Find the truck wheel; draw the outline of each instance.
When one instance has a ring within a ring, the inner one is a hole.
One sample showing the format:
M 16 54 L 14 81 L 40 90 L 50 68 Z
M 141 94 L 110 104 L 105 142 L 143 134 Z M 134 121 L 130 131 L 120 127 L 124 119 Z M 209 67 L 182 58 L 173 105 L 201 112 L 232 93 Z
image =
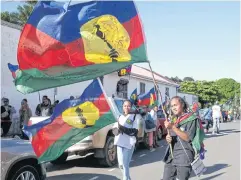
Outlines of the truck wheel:
M 65 163 L 67 159 L 68 155 L 67 151 L 66 153 L 65 151 L 62 155 L 55 160 L 50 162 L 55 165 L 56 165 Z
M 117 165 L 117 149 L 115 145 L 114 144 L 114 137 L 110 136 L 106 138 L 108 139 L 107 140 L 103 150 L 104 150 L 104 154 L 105 156 L 104 158 L 100 158 L 99 161 L 100 164 L 107 167 L 111 167 L 115 165 L 116 163 Z

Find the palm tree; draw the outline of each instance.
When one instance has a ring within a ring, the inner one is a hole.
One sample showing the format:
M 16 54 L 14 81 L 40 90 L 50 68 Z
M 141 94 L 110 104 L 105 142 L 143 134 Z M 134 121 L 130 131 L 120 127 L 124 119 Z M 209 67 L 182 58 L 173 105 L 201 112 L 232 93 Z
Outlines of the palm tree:
M 27 21 L 29 17 L 32 12 L 34 6 L 26 4 L 22 6 L 18 6 L 17 8 L 18 12 L 16 13 L 16 17 L 18 21 L 21 25 L 24 25 Z
M 33 0 L 35 1 L 25 1 L 23 5 L 19 5 L 17 8 L 17 12 L 10 13 L 8 12 L 1 12 L 1 19 L 9 22 L 21 25 L 24 25 L 27 21 L 30 15 L 31 14 L 34 7 L 37 2 L 37 0 Z

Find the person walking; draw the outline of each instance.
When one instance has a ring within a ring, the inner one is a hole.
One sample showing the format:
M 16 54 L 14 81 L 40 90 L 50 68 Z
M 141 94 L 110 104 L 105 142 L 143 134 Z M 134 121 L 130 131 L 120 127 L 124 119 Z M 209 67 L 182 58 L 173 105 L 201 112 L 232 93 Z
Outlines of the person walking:
M 157 140 L 157 136 L 159 124 L 157 116 L 158 107 L 156 104 L 150 112 L 150 114 L 153 120 L 155 125 L 156 125 L 156 131 L 153 132 L 154 143 L 153 146 L 154 148 L 159 147 Z
M 125 100 L 123 104 L 123 112 L 124 112 L 119 118 L 117 124 L 118 133 L 116 135 L 114 141 L 114 143 L 117 147 L 117 157 L 120 170 L 121 169 L 123 176 L 123 180 L 131 180 L 129 166 L 134 150 L 136 141 L 136 137 L 138 133 L 138 129 L 137 122 L 135 119 L 135 114 L 130 114 L 131 108 L 131 103 L 129 100 Z
M 213 130 L 212 134 L 215 134 L 215 129 L 218 135 L 219 134 L 220 128 L 220 119 L 222 119 L 222 115 L 221 108 L 218 104 L 218 101 L 216 101 L 214 107 L 213 105 L 212 110 L 213 126 Z
M 171 99 L 171 112 L 177 119 L 175 123 L 167 121 L 165 121 L 165 127 L 171 132 L 166 137 L 166 141 L 170 144 L 173 152 L 173 158 L 171 155 L 170 146 L 167 147 L 163 160 L 165 163 L 163 178 L 163 180 L 188 180 L 192 171 L 191 162 L 193 162 L 194 158 L 195 151 L 192 145 L 192 140 L 194 139 L 199 123 L 199 119 L 195 113 L 191 112 L 188 113 L 188 107 L 186 102 L 179 96 L 176 96 Z
M 212 119 L 212 110 L 209 106 L 208 104 L 207 106 L 204 110 L 204 116 L 203 117 L 206 122 L 206 128 L 205 126 L 206 132 L 207 134 L 209 130 L 209 129 Z

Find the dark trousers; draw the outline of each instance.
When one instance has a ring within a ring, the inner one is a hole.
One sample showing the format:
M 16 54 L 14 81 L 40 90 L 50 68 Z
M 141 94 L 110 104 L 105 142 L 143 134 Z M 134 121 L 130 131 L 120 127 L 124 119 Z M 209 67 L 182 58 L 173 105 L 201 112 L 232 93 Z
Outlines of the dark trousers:
M 2 137 L 6 136 L 8 133 L 11 126 L 12 122 L 1 122 L 1 127 L 3 130 L 3 132 Z
M 167 163 L 166 165 L 165 163 L 164 171 L 163 180 L 188 180 L 192 171 L 192 167 L 190 166 L 177 166 L 170 164 L 172 163 Z

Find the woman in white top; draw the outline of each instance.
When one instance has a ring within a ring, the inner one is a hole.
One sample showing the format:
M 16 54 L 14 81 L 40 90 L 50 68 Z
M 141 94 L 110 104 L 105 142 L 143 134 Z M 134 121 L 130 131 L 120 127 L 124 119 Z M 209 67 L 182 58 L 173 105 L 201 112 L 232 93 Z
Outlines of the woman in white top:
M 117 145 L 117 155 L 119 166 L 122 171 L 123 175 L 123 180 L 130 180 L 129 166 L 133 153 L 136 141 L 136 137 L 138 132 L 137 121 L 135 121 L 135 114 L 130 114 L 131 106 L 131 102 L 127 100 L 123 102 L 123 110 L 124 114 L 119 117 L 118 122 L 118 127 L 119 133 L 115 137 L 114 144 Z

